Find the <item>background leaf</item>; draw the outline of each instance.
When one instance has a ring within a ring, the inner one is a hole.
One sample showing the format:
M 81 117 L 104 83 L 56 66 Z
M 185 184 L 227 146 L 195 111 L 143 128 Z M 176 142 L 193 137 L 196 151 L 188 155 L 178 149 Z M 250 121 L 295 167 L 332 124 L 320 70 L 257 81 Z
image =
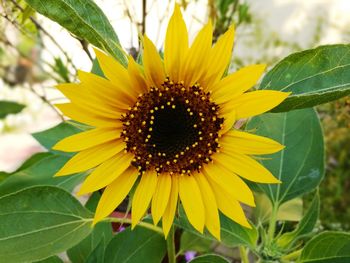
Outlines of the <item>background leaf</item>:
M 53 185 L 64 189 L 68 191 L 72 191 L 85 177 L 87 173 L 79 173 L 71 176 L 57 177 L 53 177 L 56 172 L 68 161 L 69 157 L 65 156 L 57 155 L 50 153 L 46 153 L 42 159 L 38 159 L 37 162 L 24 169 L 20 169 L 20 170 L 12 174 L 0 183 L 0 196 L 7 194 L 12 193 L 24 188 L 37 185 Z
M 3 262 L 13 263 L 33 261 L 47 258 L 63 251 L 71 247 L 87 236 L 91 232 L 92 214 L 86 209 L 74 198 L 67 192 L 57 187 L 45 186 L 41 186 L 24 189 L 14 193 L 0 197 L 0 257 Z
M 25 105 L 14 102 L 8 101 L 0 101 L 0 119 L 4 118 L 9 114 L 15 114 L 21 112 L 25 107 Z
M 180 253 L 183 253 L 187 251 L 191 251 L 204 252 L 209 251 L 211 246 L 213 243 L 213 241 L 209 239 L 199 236 L 187 231 L 184 231 L 181 236 L 180 243 Z
M 221 234 L 221 242 L 225 245 L 231 247 L 241 245 L 245 245 L 249 247 L 255 247 L 258 238 L 258 234 L 256 229 L 253 224 L 251 229 L 246 228 L 234 222 L 222 214 L 220 212 Z M 179 218 L 175 222 L 178 226 L 190 232 L 203 238 L 204 237 L 214 241 L 218 241 L 208 233 L 201 234 L 192 227 L 190 223 L 189 223 L 182 207 L 180 207 L 179 212 Z
M 350 262 L 350 234 L 343 232 L 323 232 L 309 241 L 304 248 L 300 257 L 300 262 L 305 263 L 312 263 L 310 262 L 319 263 L 343 263 Z
M 141 262 L 154 263 L 160 263 L 165 255 L 166 249 L 166 242 L 163 235 L 148 229 L 140 227 L 136 227 L 135 229 L 131 231 L 130 226 L 123 231 L 117 234 L 109 243 L 106 249 L 105 254 L 104 263 L 137 263 Z
M 281 112 L 310 107 L 338 99 L 350 94 L 350 45 L 339 45 L 333 45 L 321 46 L 311 50 L 307 50 L 290 55 L 277 64 L 274 68 L 267 73 L 258 89 L 276 90 L 288 92 L 293 92 L 286 100 L 271 111 L 277 112 Z
M 84 39 L 95 46 L 105 50 L 119 60 L 123 65 L 127 65 L 126 59 L 120 48 L 119 40 L 112 26 L 103 12 L 92 0 L 25 0 L 30 6 L 38 12 L 56 22 L 79 38 Z
M 228 263 L 230 262 L 223 257 L 218 255 L 212 254 L 208 255 L 204 255 L 197 257 L 194 259 L 189 262 L 191 263 Z
M 63 263 L 63 260 L 61 259 L 57 256 L 53 256 L 48 258 L 47 258 L 43 260 L 37 261 L 34 263 Z
M 305 109 L 301 110 L 297 110 L 285 113 L 271 113 L 262 115 L 252 118 L 247 125 L 248 130 L 257 129 L 256 134 L 265 136 L 273 139 L 286 146 L 284 150 L 268 156 L 263 156 L 269 158 L 261 161 L 264 166 L 272 172 L 274 176 L 283 182 L 280 184 L 255 184 L 257 188 L 264 192 L 270 199 L 273 204 L 280 204 L 310 191 L 317 187 L 324 175 L 324 148 L 323 135 L 318 117 L 314 109 Z

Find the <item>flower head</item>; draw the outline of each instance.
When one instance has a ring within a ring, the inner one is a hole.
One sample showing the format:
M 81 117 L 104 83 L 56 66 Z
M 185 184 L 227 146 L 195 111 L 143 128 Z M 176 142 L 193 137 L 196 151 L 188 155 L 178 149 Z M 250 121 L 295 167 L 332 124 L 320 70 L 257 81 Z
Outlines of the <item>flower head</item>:
M 69 98 L 71 103 L 56 105 L 65 115 L 79 122 L 87 124 L 94 128 L 61 140 L 54 148 L 58 150 L 70 152 L 79 152 L 66 163 L 56 176 L 63 176 L 95 168 L 81 186 L 80 195 L 104 188 L 103 194 L 99 202 L 94 219 L 95 223 L 107 216 L 121 203 L 137 181 L 138 181 L 132 201 L 132 227 L 135 227 L 145 214 L 150 204 L 153 220 L 156 225 L 162 218 L 162 226 L 166 237 L 173 222 L 178 202 L 181 201 L 190 223 L 201 233 L 205 226 L 213 236 L 220 240 L 220 229 L 219 210 L 234 221 L 246 227 L 251 227 L 239 203 L 255 206 L 253 194 L 241 177 L 251 181 L 263 183 L 279 183 L 277 179 L 251 156 L 274 153 L 281 150 L 283 146 L 273 140 L 237 130 L 232 128 L 236 120 L 253 116 L 268 111 L 279 104 L 287 97 L 288 93 L 267 90 L 247 92 L 258 80 L 265 69 L 265 65 L 254 65 L 243 68 L 234 74 L 224 75 L 230 61 L 235 28 L 231 27 L 212 47 L 212 26 L 210 22 L 200 31 L 191 46 L 188 45 L 188 34 L 179 6 L 176 5 L 168 26 L 165 42 L 163 61 L 153 43 L 145 35 L 143 39 L 143 66 L 138 65 L 130 56 L 128 67 L 124 67 L 111 57 L 100 51 L 94 50 L 106 79 L 90 73 L 79 72 L 80 84 L 58 84 L 58 89 Z

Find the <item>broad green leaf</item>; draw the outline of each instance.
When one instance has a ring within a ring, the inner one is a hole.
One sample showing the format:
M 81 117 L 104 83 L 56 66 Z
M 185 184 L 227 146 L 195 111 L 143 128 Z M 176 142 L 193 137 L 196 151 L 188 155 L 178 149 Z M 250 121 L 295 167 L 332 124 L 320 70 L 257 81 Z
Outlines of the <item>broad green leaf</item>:
M 207 252 L 209 251 L 211 246 L 213 243 L 213 241 L 187 231 L 184 231 L 181 236 L 180 243 L 180 253 L 183 253 L 187 251 Z
M 15 114 L 20 112 L 24 109 L 25 105 L 17 103 L 18 102 L 6 101 L 2 101 L 1 99 L 0 104 L 0 119 L 4 118 L 9 114 Z
M 312 202 L 310 206 L 302 219 L 299 223 L 297 227 L 294 231 L 283 234 L 277 241 L 277 244 L 282 247 L 291 247 L 296 240 L 310 233 L 314 228 L 317 222 L 319 216 L 320 204 L 320 200 L 318 192 L 314 197 Z
M 59 188 L 50 186 L 37 186 L 28 188 L 0 197 L 0 257 L 3 262 L 12 263 L 35 261 L 47 258 L 56 254 L 62 252 L 78 243 L 90 233 L 92 229 L 92 214 L 86 209 L 73 197 L 67 192 Z
M 110 222 L 101 222 L 96 225 L 91 234 L 87 236 L 87 237 L 78 244 L 67 251 L 67 253 L 72 263 L 83 263 L 87 262 L 91 255 L 96 253 L 101 254 L 101 249 L 102 253 L 107 244 L 111 239 L 113 237 L 112 226 Z M 95 212 L 100 196 L 99 192 L 95 192 L 89 199 L 85 207 L 89 209 L 91 212 Z M 99 245 L 104 246 L 100 249 L 96 249 Z M 103 241 L 101 245 L 101 241 Z
M 94 59 L 93 62 L 91 72 L 92 73 L 99 76 L 104 77 L 105 77 L 103 72 L 99 64 L 97 59 Z
M 283 112 L 295 109 L 308 108 L 317 105 L 335 100 L 350 94 L 350 45 L 333 45 L 321 46 L 317 48 L 293 54 L 287 57 L 280 62 L 270 71 L 264 77 L 259 89 L 276 90 L 288 92 L 293 92 L 287 99 L 273 110 L 275 112 Z
M 246 228 L 234 222 L 222 214 L 220 214 L 221 232 L 221 242 L 225 245 L 231 247 L 241 245 L 245 245 L 249 247 L 255 247 L 258 238 L 258 234 L 257 230 L 253 224 L 251 229 Z M 192 227 L 187 218 L 182 207 L 180 207 L 179 212 L 179 218 L 175 222 L 175 224 L 184 229 L 190 232 L 203 238 L 204 237 L 214 241 L 218 241 L 208 233 L 201 234 Z
M 191 263 L 228 263 L 230 262 L 223 257 L 218 255 L 212 254 L 208 254 L 210 255 L 204 255 L 197 257 L 194 259 L 189 262 Z
M 48 150 L 53 152 L 56 153 L 67 155 L 71 155 L 72 154 L 52 150 L 52 147 L 59 141 L 69 136 L 73 135 L 77 133 L 82 132 L 82 130 L 73 125 L 66 122 L 62 122 L 56 126 L 47 130 L 40 132 L 32 134 L 33 137 L 43 146 Z
M 34 262 L 35 263 L 63 263 L 63 260 L 57 256 L 51 256 L 53 257 L 46 258 L 46 259 Z
M 247 125 L 247 130 L 257 129 L 256 134 L 265 136 L 273 139 L 285 145 L 285 149 L 277 153 L 267 156 L 261 163 L 276 177 L 283 183 L 277 184 L 255 184 L 257 188 L 263 191 L 269 197 L 273 204 L 281 204 L 285 202 L 310 191 L 317 187 L 324 175 L 324 146 L 322 130 L 320 124 L 316 111 L 313 109 L 304 109 L 302 110 L 297 110 L 285 113 L 270 113 L 252 118 Z
M 105 239 L 104 236 L 103 236 L 98 244 L 92 252 L 90 253 L 88 257 L 84 263 L 103 263 L 104 261 L 104 255 L 107 241 L 106 243 Z
M 83 179 L 86 175 L 85 173 L 81 173 L 70 176 L 58 177 L 53 177 L 56 172 L 68 161 L 69 157 L 59 155 L 55 155 L 51 153 L 47 153 L 45 157 L 41 159 L 27 168 L 21 170 L 13 174 L 4 180 L 0 184 L 0 196 L 14 192 L 24 188 L 36 185 L 51 185 L 59 187 L 64 189 L 68 191 L 72 191 Z
M 120 46 L 118 37 L 108 19 L 99 7 L 91 0 L 25 0 L 30 6 L 38 12 L 61 25 L 63 27 L 79 38 L 84 39 L 95 46 L 105 50 L 119 60 L 124 65 L 128 64 Z
M 298 262 L 305 263 L 345 263 L 350 262 L 350 233 L 340 232 L 324 232 L 318 235 L 309 241 L 305 246 L 301 254 L 300 258 Z
M 105 263 L 137 263 L 141 262 L 154 263 L 160 263 L 165 255 L 166 249 L 166 242 L 163 235 L 148 229 L 140 227 L 136 227 L 133 231 L 129 227 L 116 235 L 109 243 L 105 251 L 105 255 L 104 260 Z

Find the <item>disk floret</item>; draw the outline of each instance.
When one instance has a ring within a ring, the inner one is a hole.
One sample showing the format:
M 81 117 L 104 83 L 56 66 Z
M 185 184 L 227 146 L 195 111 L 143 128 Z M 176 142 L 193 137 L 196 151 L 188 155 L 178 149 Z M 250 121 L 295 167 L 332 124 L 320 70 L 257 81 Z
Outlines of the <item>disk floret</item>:
M 167 78 L 160 87 L 151 87 L 147 93 L 140 95 L 135 103 L 122 118 L 123 128 L 122 137 L 126 143 L 126 150 L 135 156 L 132 163 L 141 172 L 153 169 L 160 173 L 181 174 L 188 174 L 201 168 L 203 164 L 211 161 L 211 155 L 219 150 L 218 137 L 224 120 L 218 116 L 219 107 L 211 100 L 209 92 L 205 92 L 202 87 L 197 84 L 186 88 L 182 82 L 174 83 Z

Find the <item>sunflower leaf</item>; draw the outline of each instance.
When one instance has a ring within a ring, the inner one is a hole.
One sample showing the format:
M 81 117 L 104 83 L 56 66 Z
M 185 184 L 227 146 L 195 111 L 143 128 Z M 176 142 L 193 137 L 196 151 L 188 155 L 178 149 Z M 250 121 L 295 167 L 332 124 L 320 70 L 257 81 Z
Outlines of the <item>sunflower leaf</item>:
M 25 0 L 31 7 L 41 14 L 56 22 L 76 36 L 77 38 L 84 39 L 95 46 L 105 50 L 116 58 L 122 65 L 127 65 L 127 61 L 120 46 L 118 37 L 108 19 L 100 8 L 91 0 Z
M 132 231 L 129 226 L 128 228 L 114 236 L 107 246 L 105 253 L 104 263 L 137 263 L 141 262 L 156 263 L 160 263 L 165 254 L 166 250 L 166 242 L 164 238 L 161 234 L 145 228 L 137 227 Z
M 2 262 L 31 262 L 47 258 L 56 254 L 62 252 L 71 247 L 87 236 L 91 232 L 92 214 L 86 209 L 73 197 L 67 192 L 60 188 L 49 186 L 38 186 L 28 188 L 6 195 L 0 197 L 0 257 Z
M 284 59 L 265 75 L 259 89 L 270 90 L 278 90 L 292 93 L 284 102 L 271 111 L 276 112 L 284 112 L 292 110 L 311 107 L 338 99 L 350 94 L 350 45 L 339 45 L 333 45 L 321 46 L 317 48 L 296 53 L 289 56 Z
M 324 150 L 325 152 L 321 126 L 315 109 L 304 109 L 302 110 L 297 110 L 285 113 L 269 113 L 252 118 L 247 125 L 246 129 L 249 130 L 257 129 L 257 134 L 271 138 L 285 145 L 285 149 L 277 153 L 268 156 L 260 162 L 276 177 L 283 183 L 277 184 L 252 184 L 259 190 L 263 191 L 269 198 L 273 205 L 280 204 L 311 191 L 316 188 L 323 178 L 324 174 Z
M 21 112 L 25 107 L 26 106 L 15 102 L 9 101 L 0 101 L 0 119 L 4 118 L 9 114 L 15 114 Z
M 215 254 L 207 254 L 209 255 L 204 255 L 197 257 L 194 259 L 189 262 L 191 263 L 229 263 L 229 261 L 223 257 Z
M 350 262 L 350 234 L 343 232 L 330 232 L 324 232 L 318 235 L 309 241 L 305 246 L 302 252 L 298 262 L 303 263 L 319 262 L 326 263 L 337 263 Z

